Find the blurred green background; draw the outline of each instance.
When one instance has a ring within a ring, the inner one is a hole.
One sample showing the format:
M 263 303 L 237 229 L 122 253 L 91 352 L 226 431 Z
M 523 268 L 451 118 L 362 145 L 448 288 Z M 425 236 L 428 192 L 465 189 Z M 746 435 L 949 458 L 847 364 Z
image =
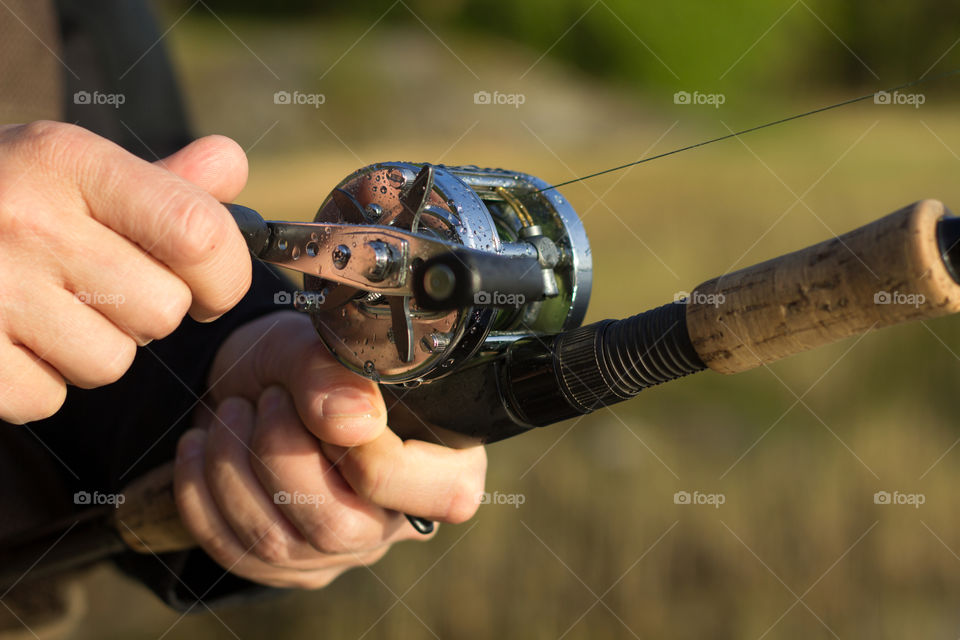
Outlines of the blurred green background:
M 960 457 L 955 399 L 960 383 L 960 321 L 945 319 L 877 332 L 730 379 L 709 372 L 644 393 L 632 402 L 490 447 L 488 491 L 524 495 L 523 506 L 485 505 L 468 525 L 444 527 L 430 544 L 405 543 L 372 568 L 352 571 L 321 592 L 300 593 L 180 619 L 137 586 L 103 568 L 91 575 L 89 638 L 537 638 L 670 638 L 956 637 L 960 631 L 960 528 L 955 510 Z M 240 201 L 274 218 L 308 219 L 336 181 L 365 164 L 389 159 L 512 167 L 557 182 L 960 65 L 960 5 L 938 2 L 787 0 L 649 3 L 601 0 L 322 3 L 182 0 L 157 5 L 198 134 L 221 133 L 237 139 L 250 153 L 250 182 Z M 863 103 L 564 188 L 590 234 L 596 264 L 590 320 L 624 316 L 660 304 L 712 276 L 816 242 L 929 196 L 960 208 L 956 80 L 918 87 L 926 100 L 920 107 Z M 724 494 L 722 507 L 674 504 L 676 491 Z M 924 494 L 921 507 L 874 504 L 876 491 Z M 677 91 L 724 94 L 723 106 L 674 104 Z M 524 95 L 521 106 L 474 104 L 477 90 Z M 323 105 L 276 105 L 276 91 L 324 94 Z

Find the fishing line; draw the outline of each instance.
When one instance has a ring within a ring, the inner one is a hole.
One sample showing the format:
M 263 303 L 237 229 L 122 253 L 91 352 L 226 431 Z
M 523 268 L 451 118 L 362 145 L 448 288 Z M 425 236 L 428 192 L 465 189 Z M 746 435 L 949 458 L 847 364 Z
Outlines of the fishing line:
M 641 164 L 721 141 L 729 139 L 777 125 L 866 100 L 885 92 L 891 94 L 897 91 L 922 84 L 939 80 L 960 73 L 960 67 L 934 76 L 923 77 L 886 89 L 867 94 L 766 123 L 676 149 L 653 156 L 555 184 L 538 190 L 533 193 L 539 193 L 599 176 L 633 166 Z

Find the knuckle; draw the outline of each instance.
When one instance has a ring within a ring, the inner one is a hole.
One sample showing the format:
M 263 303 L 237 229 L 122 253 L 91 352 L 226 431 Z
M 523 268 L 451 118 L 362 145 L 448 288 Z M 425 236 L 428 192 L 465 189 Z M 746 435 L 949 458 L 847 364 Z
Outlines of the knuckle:
M 483 482 L 478 482 L 472 475 L 462 475 L 454 484 L 451 489 L 450 496 L 444 519 L 444 521 L 454 524 L 461 524 L 474 516 L 479 506 L 478 497 L 483 489 Z
M 479 477 L 481 481 L 481 491 L 482 489 L 482 481 L 485 476 L 487 467 L 487 458 L 485 448 L 481 446 L 460 450 L 467 459 L 466 468 L 472 469 L 476 477 Z
M 209 556 L 218 562 L 222 565 L 231 565 L 230 560 L 234 554 L 234 550 L 225 536 L 216 531 L 205 531 L 198 534 L 198 532 L 193 532 L 199 546 L 205 550 Z
M 191 305 L 191 296 L 189 290 L 179 283 L 174 286 L 170 286 L 158 296 L 145 326 L 140 329 L 138 336 L 153 340 L 163 339 L 175 331 L 180 325 Z
M 254 528 L 247 532 L 244 537 L 253 541 L 248 545 L 255 557 L 268 564 L 276 566 L 284 566 L 290 563 L 291 559 L 290 548 L 290 540 L 286 533 L 276 524 L 271 524 L 259 530 Z
M 96 137 L 88 131 L 76 125 L 51 121 L 45 121 L 41 120 L 21 125 L 12 129 L 9 133 L 13 143 L 28 151 L 29 155 L 42 164 L 49 164 L 59 166 L 67 159 L 74 158 L 79 154 L 85 154 L 87 147 Z
M 15 403 L 11 397 L 4 404 L 6 409 L 0 417 L 5 421 L 12 424 L 20 425 L 48 418 L 56 414 L 62 406 L 66 398 L 66 383 L 61 379 L 52 389 L 44 390 L 35 396 L 27 403 Z
M 224 218 L 214 206 L 214 200 L 189 192 L 182 192 L 169 200 L 162 213 L 167 224 L 167 233 L 171 234 L 171 238 L 177 261 L 190 265 L 200 264 L 206 261 L 215 250 L 227 229 L 224 223 Z
M 343 553 L 347 551 L 346 547 L 325 523 L 320 522 L 318 523 L 313 523 L 309 526 L 305 527 L 304 536 L 310 546 L 317 552 L 328 554 L 334 554 Z
M 93 388 L 103 386 L 117 381 L 126 373 L 135 358 L 136 352 L 136 343 L 127 336 L 122 338 L 106 341 L 101 347 L 102 353 L 97 357 L 91 359 L 92 363 L 82 381 L 74 381 L 80 388 Z
M 58 144 L 62 141 L 71 141 L 85 135 L 86 131 L 79 126 L 55 121 L 39 120 L 17 126 L 12 133 L 14 137 L 21 141 L 28 141 L 40 147 L 47 147 Z
M 61 385 L 62 391 L 48 394 L 40 400 L 35 409 L 33 415 L 27 414 L 25 422 L 31 422 L 48 418 L 56 414 L 63 405 L 66 398 L 66 386 L 65 383 Z
M 349 514 L 344 514 L 333 523 L 322 520 L 311 523 L 307 530 L 306 540 L 318 552 L 330 554 L 349 554 L 364 550 L 372 546 L 371 534 L 359 519 Z

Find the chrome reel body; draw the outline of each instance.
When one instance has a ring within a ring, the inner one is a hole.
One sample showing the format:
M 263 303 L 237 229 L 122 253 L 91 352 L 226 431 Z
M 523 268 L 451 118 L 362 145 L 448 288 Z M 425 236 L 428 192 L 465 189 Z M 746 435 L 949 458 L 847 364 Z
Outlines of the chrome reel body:
M 321 204 L 314 222 L 382 227 L 385 234 L 392 228 L 504 258 L 537 256 L 544 284 L 540 299 L 510 299 L 511 291 L 478 291 L 472 303 L 455 309 L 425 310 L 410 296 L 387 295 L 306 274 L 303 288 L 321 301 L 308 310 L 319 335 L 331 352 L 349 369 L 382 383 L 415 385 L 437 379 L 494 353 L 503 345 L 524 336 L 554 333 L 579 326 L 586 312 L 592 281 L 592 266 L 588 240 L 579 218 L 564 197 L 539 178 L 511 171 L 397 162 L 384 162 L 364 167 L 344 179 Z M 417 242 L 402 245 L 411 255 L 396 256 L 396 248 L 365 235 L 339 245 L 333 254 L 333 265 L 354 261 L 350 268 L 361 266 L 370 279 L 393 277 L 403 279 L 407 274 L 377 271 L 399 261 L 405 269 L 418 265 Z

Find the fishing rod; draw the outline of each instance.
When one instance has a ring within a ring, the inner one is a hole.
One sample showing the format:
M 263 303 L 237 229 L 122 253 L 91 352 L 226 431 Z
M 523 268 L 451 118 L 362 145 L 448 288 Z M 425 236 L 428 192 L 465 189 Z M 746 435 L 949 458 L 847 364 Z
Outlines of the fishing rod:
M 878 328 L 960 312 L 960 221 L 936 200 L 922 200 L 866 225 L 811 246 L 701 283 L 687 297 L 624 319 L 609 319 L 582 326 L 592 286 L 592 262 L 588 238 L 576 212 L 557 187 L 867 99 L 862 96 L 555 185 L 517 171 L 398 162 L 375 163 L 350 174 L 330 192 L 311 223 L 266 221 L 254 210 L 227 203 L 255 259 L 303 273 L 303 288 L 293 296 L 293 308 L 310 316 L 322 342 L 345 368 L 379 383 L 386 397 L 393 400 L 389 424 L 399 435 L 459 447 L 495 442 L 633 398 L 644 389 L 705 370 L 731 375 Z M 197 545 L 180 521 L 173 494 L 172 462 L 143 475 L 127 487 L 117 508 L 89 510 L 0 549 L 0 584 L 8 585 L 90 563 L 126 550 L 160 554 Z M 960 73 L 960 69 L 893 87 L 893 91 Z M 407 517 L 419 532 L 431 531 L 431 523 L 412 514 Z

